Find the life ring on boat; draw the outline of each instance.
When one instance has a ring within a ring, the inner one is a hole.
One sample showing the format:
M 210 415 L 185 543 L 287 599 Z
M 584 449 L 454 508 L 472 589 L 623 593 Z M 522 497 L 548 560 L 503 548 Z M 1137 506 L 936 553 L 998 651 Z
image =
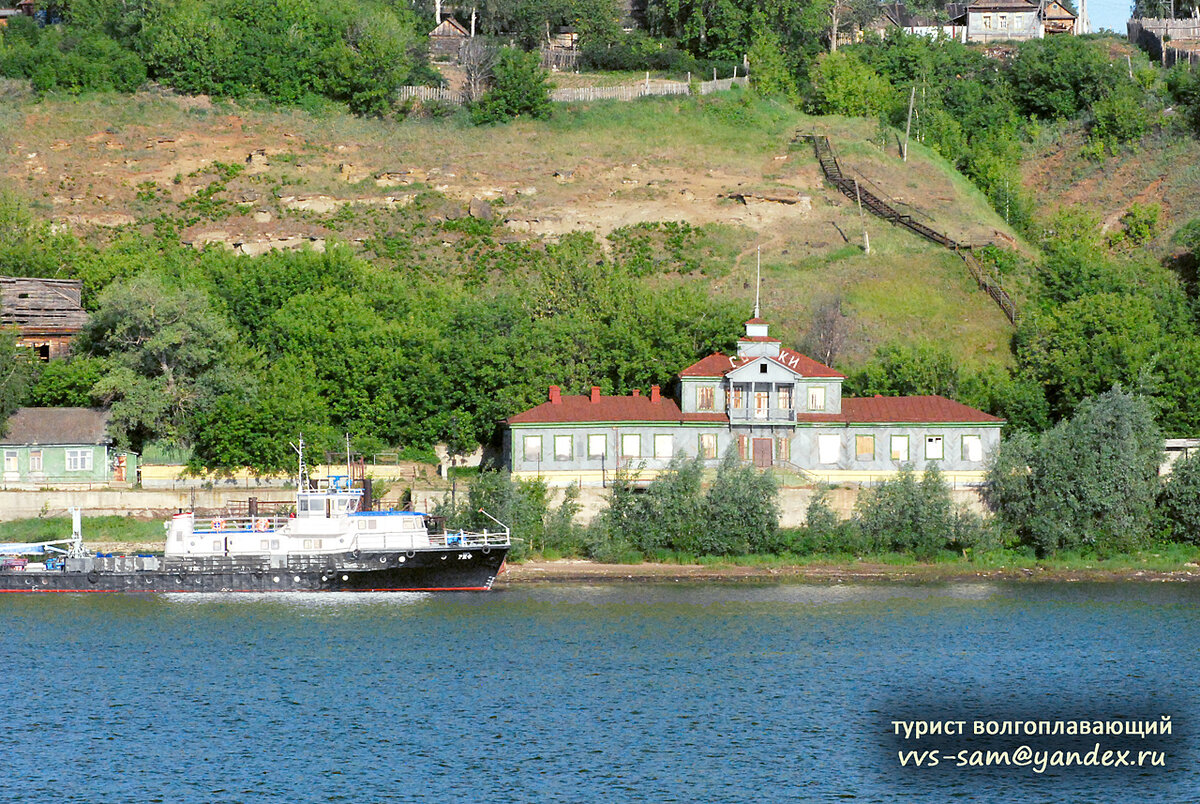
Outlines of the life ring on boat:
M 94 585 L 98 583 L 99 578 L 99 574 L 94 570 L 87 573 L 87 579 L 90 584 Z
M 210 526 L 210 531 L 221 531 L 225 529 L 225 522 L 220 519 L 212 519 Z
M 263 532 L 269 530 L 270 526 L 270 520 L 266 518 L 260 518 L 255 520 L 254 527 L 254 531 Z

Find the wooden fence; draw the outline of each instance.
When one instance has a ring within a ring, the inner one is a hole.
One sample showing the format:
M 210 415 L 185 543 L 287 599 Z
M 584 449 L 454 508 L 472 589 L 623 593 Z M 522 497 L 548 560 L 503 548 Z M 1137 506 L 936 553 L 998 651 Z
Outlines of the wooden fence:
M 1127 24 L 1127 32 L 1129 40 L 1146 51 L 1153 60 L 1159 61 L 1163 67 L 1170 67 L 1182 62 L 1192 65 L 1200 64 L 1200 19 L 1169 19 L 1142 18 L 1129 20 Z
M 596 87 L 563 88 L 552 90 L 549 97 L 552 102 L 586 102 L 602 100 L 632 101 L 641 97 L 691 95 L 691 82 L 648 79 L 635 85 Z M 415 98 L 423 102 L 438 101 L 458 105 L 466 102 L 462 95 L 443 88 L 416 86 L 400 87 L 397 96 L 399 100 Z M 748 77 L 744 75 L 699 83 L 699 94 L 706 95 L 716 92 L 729 90 L 736 86 L 748 86 Z
M 850 199 L 875 215 L 949 249 L 962 259 L 975 281 L 993 300 L 1012 324 L 1017 325 L 1018 312 L 1014 302 L 998 280 L 990 275 L 983 264 L 975 257 L 971 246 L 960 243 L 913 219 L 910 215 L 902 214 L 881 199 L 859 185 L 855 180 L 845 177 L 827 136 L 813 134 L 797 134 L 793 142 L 805 137 L 812 142 L 815 154 L 825 178 Z

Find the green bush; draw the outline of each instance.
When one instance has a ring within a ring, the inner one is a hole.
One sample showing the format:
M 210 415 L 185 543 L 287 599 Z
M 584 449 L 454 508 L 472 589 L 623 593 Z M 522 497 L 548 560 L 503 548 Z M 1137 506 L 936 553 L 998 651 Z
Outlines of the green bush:
M 855 519 L 864 539 L 874 552 L 898 552 L 912 555 L 920 559 L 929 559 L 948 547 L 962 548 L 973 545 L 977 540 L 978 520 L 955 508 L 948 487 L 935 464 L 926 470 L 919 481 L 910 466 L 903 467 L 897 476 L 861 494 L 855 508 Z
M 1171 531 L 1172 538 L 1176 541 L 1200 544 L 1200 451 L 1178 459 L 1162 488 L 1159 500 L 1161 510 Z
M 1038 436 L 1021 435 L 1005 440 L 993 458 L 984 492 L 985 502 L 1013 534 L 1044 556 L 1064 551 L 1089 550 L 1101 555 L 1126 552 L 1146 545 L 1151 537 L 1158 482 L 1157 474 L 1163 444 L 1147 401 L 1117 388 L 1096 397 L 1083 400 L 1073 417 Z
M 549 117 L 551 109 L 549 96 L 550 88 L 547 72 L 540 66 L 540 59 L 537 53 L 524 53 L 514 48 L 505 47 L 500 50 L 493 68 L 492 87 L 472 109 L 472 119 L 478 124 L 484 124 L 505 122 L 522 116 L 544 119 Z

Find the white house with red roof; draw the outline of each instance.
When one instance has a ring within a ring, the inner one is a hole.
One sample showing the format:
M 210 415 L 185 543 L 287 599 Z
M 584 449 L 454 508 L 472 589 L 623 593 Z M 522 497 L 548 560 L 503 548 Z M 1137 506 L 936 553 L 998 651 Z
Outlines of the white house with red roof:
M 648 395 L 606 396 L 593 386 L 590 395 L 564 396 L 556 385 L 550 387 L 547 401 L 508 419 L 505 453 L 516 478 L 540 477 L 552 485 L 600 486 L 619 469 L 637 471 L 639 480 L 650 480 L 678 454 L 695 455 L 714 467 L 726 450 L 736 449 L 740 458 L 760 467 L 796 472 L 813 481 L 873 483 L 888 478 L 907 465 L 919 471 L 934 464 L 956 485 L 983 482 L 987 458 L 999 444 L 1003 420 L 941 396 L 845 398 L 841 395 L 844 375 L 771 339 L 766 322 L 756 317 L 746 322 L 746 334 L 738 341 L 736 357 L 715 353 L 680 371 L 677 400 L 662 395 L 658 386 L 652 386 Z

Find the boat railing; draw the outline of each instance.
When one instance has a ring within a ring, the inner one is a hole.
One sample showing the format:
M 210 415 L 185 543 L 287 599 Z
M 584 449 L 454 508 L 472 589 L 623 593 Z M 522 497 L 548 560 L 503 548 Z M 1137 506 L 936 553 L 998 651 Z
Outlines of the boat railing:
M 428 535 L 430 545 L 434 547 L 502 547 L 510 545 L 510 539 L 508 534 L 503 532 L 470 532 L 461 530 Z
M 199 533 L 260 532 L 266 533 L 279 529 L 290 519 L 285 515 L 265 515 L 261 516 L 215 517 L 208 519 L 197 519 L 194 526 L 194 532 Z

